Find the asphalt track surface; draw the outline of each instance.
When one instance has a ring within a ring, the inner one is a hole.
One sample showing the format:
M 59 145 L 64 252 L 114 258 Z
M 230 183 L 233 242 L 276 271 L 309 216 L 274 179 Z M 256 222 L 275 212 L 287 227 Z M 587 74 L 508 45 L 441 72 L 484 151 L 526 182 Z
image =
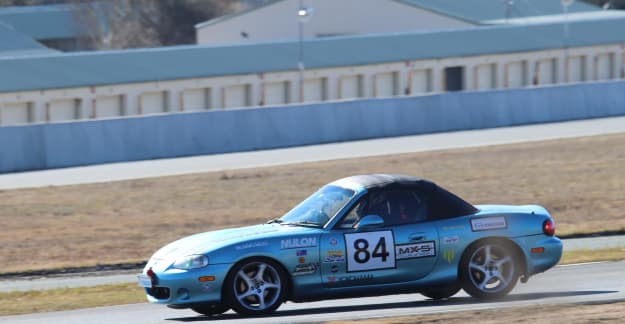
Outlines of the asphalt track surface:
M 269 150 L 179 158 L 108 164 L 20 173 L 0 174 L 0 190 L 32 187 L 53 186 L 103 182 L 195 173 L 298 163 L 338 159 L 449 149 L 567 138 L 625 132 L 625 117 L 606 118 L 543 124 L 454 132 L 377 139 Z
M 468 297 L 463 291 L 447 301 L 432 301 L 418 294 L 411 294 L 377 297 L 334 300 L 300 304 L 292 303 L 284 304 L 274 315 L 266 317 L 243 317 L 230 311 L 220 316 L 208 317 L 199 315 L 189 310 L 173 310 L 161 305 L 152 305 L 147 303 L 59 312 L 14 316 L 0 317 L 0 323 L 25 324 L 52 323 L 75 324 L 104 323 L 135 323 L 139 324 L 204 322 L 237 324 L 242 323 L 306 323 L 346 319 L 364 319 L 397 316 L 409 316 L 457 311 L 495 309 L 507 307 L 569 303 L 588 303 L 625 301 L 625 281 L 622 276 L 625 271 L 625 261 L 619 262 L 606 262 L 560 266 L 531 278 L 527 284 L 518 284 L 511 294 L 499 301 L 493 302 L 484 302 Z M 479 323 L 479 318 L 474 319 Z

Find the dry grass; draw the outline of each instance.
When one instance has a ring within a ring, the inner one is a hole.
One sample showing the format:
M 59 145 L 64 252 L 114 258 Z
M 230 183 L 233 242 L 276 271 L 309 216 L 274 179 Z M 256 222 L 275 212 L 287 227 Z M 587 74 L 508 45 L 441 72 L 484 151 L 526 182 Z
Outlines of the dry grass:
M 144 302 L 146 299 L 143 289 L 135 283 L 130 284 L 124 284 L 108 285 L 80 288 L 68 288 L 38 291 L 0 293 L 0 316 L 56 311 L 67 310 L 100 306 L 105 306 Z
M 474 203 L 539 204 L 546 206 L 556 219 L 559 234 L 625 229 L 625 133 L 605 136 L 487 147 L 341 160 L 293 165 L 97 184 L 0 191 L 0 262 L 3 272 L 139 260 L 147 259 L 158 247 L 182 236 L 207 230 L 258 223 L 280 215 L 320 186 L 332 180 L 350 175 L 375 172 L 402 173 L 429 178 Z
M 560 264 L 566 264 L 579 263 L 601 261 L 612 261 L 625 260 L 625 248 L 608 248 L 610 249 L 587 250 L 564 251 Z

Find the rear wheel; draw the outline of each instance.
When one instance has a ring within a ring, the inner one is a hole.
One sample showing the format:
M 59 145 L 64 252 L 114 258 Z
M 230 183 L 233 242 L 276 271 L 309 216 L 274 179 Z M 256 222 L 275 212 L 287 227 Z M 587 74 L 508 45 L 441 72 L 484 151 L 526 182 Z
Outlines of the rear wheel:
M 456 284 L 452 284 L 450 285 L 438 286 L 430 287 L 425 289 L 420 292 L 423 295 L 427 297 L 435 300 L 446 299 L 454 295 L 461 289 L 460 285 Z
M 286 278 L 281 267 L 273 261 L 262 259 L 249 259 L 240 263 L 233 268 L 226 283 L 226 295 L 230 305 L 237 313 L 249 315 L 267 314 L 273 312 L 284 302 L 285 296 Z
M 210 304 L 212 305 L 198 305 L 190 308 L 192 310 L 200 314 L 207 315 L 207 316 L 218 315 L 223 313 L 229 310 L 229 308 L 225 306 L 221 305 Z
M 479 243 L 471 247 L 465 252 L 461 261 L 461 267 L 460 272 L 462 285 L 465 291 L 470 295 L 477 298 L 488 299 L 494 299 L 503 297 L 511 291 L 515 286 L 519 276 L 516 251 L 506 242 L 490 240 Z

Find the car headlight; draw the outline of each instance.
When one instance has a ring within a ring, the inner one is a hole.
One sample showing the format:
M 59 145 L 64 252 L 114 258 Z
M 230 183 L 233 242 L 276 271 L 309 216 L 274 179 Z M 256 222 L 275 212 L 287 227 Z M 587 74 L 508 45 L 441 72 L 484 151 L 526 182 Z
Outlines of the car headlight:
M 173 267 L 179 269 L 185 270 L 196 269 L 204 267 L 208 265 L 208 257 L 204 255 L 190 255 L 179 258 L 174 262 Z

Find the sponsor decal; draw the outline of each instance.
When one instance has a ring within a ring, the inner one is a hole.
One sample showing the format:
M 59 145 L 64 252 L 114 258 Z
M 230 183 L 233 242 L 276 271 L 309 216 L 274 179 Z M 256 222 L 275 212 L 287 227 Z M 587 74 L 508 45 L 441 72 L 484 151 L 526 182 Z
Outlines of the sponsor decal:
M 335 238 L 330 238 L 329 243 L 332 246 L 336 246 L 338 244 L 338 240 Z
M 323 263 L 333 263 L 344 262 L 345 260 L 345 258 L 344 257 L 328 256 L 324 259 Z
M 355 275 L 337 276 L 328 276 L 327 279 L 329 283 L 346 282 L 366 281 L 371 280 L 375 277 L 371 274 L 353 274 Z
M 397 260 L 427 257 L 434 256 L 436 255 L 435 249 L 435 245 L 434 241 L 430 241 L 426 242 L 422 242 L 410 244 L 406 244 L 400 245 L 395 246 L 395 254 Z
M 443 244 L 454 244 L 458 243 L 460 239 L 458 235 L 455 235 L 451 236 L 447 236 L 443 237 L 443 241 L 442 239 Z
M 328 256 L 332 256 L 341 257 L 343 256 L 343 251 L 341 250 L 329 250 L 326 252 Z
M 285 239 L 281 240 L 281 249 L 291 249 L 300 248 L 313 247 L 317 246 L 317 242 L 316 237 L 299 237 L 301 238 L 297 238 Z
M 482 231 L 499 229 L 503 229 L 507 228 L 506 220 L 504 216 L 499 216 L 495 217 L 491 217 L 477 218 L 471 219 L 471 227 L 472 231 Z
M 452 249 L 444 249 L 443 252 L 443 257 L 445 261 L 450 264 L 454 261 L 455 257 L 455 251 Z
M 307 250 L 297 250 L 296 253 L 297 256 L 306 256 L 307 254 Z
M 339 267 L 336 265 L 332 265 L 330 271 L 333 273 L 335 273 L 339 271 Z
M 342 250 L 331 250 L 327 251 L 326 256 L 323 262 L 326 263 L 344 262 L 345 260 L 344 255 Z
M 300 264 L 296 265 L 294 270 L 293 273 L 294 276 L 305 275 L 312 274 L 316 272 L 318 268 L 318 263 L 306 263 L 304 264 Z
M 236 251 L 237 250 L 240 250 L 252 248 L 263 247 L 268 245 L 268 242 L 266 241 L 259 241 L 255 242 L 251 242 L 242 244 L 235 246 Z
M 452 226 L 443 226 L 443 230 L 445 231 L 460 230 L 464 230 L 465 228 L 465 226 L 461 225 L 454 225 Z

